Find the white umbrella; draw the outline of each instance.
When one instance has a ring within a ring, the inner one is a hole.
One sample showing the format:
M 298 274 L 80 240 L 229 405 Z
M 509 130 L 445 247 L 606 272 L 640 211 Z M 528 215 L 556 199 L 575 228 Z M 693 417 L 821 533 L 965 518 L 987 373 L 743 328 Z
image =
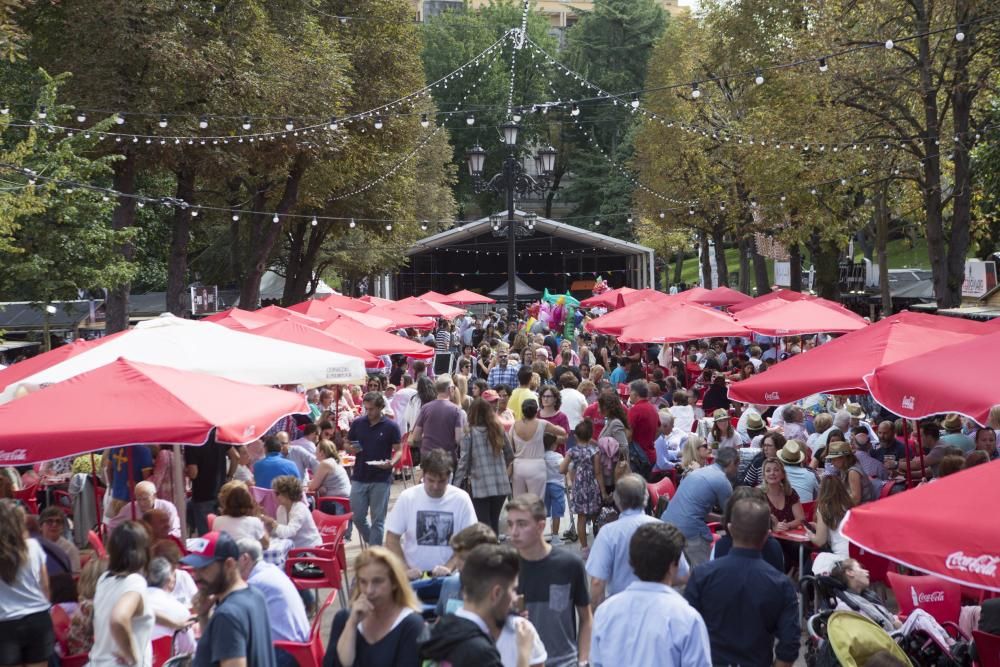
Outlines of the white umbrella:
M 181 370 L 196 371 L 254 385 L 303 385 L 310 387 L 332 384 L 357 383 L 365 378 L 364 362 L 359 358 L 232 330 L 214 323 L 182 319 L 165 313 L 158 318 L 140 323 L 137 327 L 82 352 L 7 385 L 0 394 L 0 405 L 13 400 L 19 387 L 30 390 L 67 379 L 122 358 Z

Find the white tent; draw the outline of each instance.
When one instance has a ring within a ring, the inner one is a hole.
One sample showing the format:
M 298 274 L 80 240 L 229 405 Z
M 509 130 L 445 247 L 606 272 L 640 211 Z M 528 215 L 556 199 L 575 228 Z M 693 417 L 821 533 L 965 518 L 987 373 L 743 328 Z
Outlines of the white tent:
M 312 387 L 335 383 L 360 383 L 365 377 L 364 362 L 359 358 L 228 329 L 215 323 L 182 319 L 165 313 L 157 318 L 140 323 L 137 327 L 31 375 L 8 384 L 0 394 L 0 404 L 11 401 L 20 387 L 30 390 L 70 378 L 121 358 L 179 369 L 199 372 L 256 385 L 302 385 Z
M 285 278 L 272 271 L 268 271 L 261 277 L 260 288 L 260 300 L 279 300 L 283 298 L 285 283 Z M 334 289 L 320 279 L 316 288 L 315 295 L 323 295 L 336 293 Z

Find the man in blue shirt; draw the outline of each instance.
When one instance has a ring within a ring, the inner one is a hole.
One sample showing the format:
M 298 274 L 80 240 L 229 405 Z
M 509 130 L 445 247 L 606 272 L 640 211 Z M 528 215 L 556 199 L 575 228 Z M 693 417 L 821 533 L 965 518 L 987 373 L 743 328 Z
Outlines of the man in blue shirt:
M 638 579 L 630 563 L 629 544 L 634 534 L 644 524 L 662 522 L 644 513 L 647 497 L 646 483 L 638 474 L 628 474 L 618 480 L 613 495 L 614 501 L 620 512 L 619 518 L 603 527 L 594 540 L 586 565 L 586 572 L 590 575 L 592 607 L 596 608 L 607 598 L 623 591 Z M 675 585 L 680 585 L 688 576 L 688 563 L 682 553 L 679 562 L 679 570 Z
M 709 638 L 705 623 L 697 611 L 673 588 L 684 544 L 684 537 L 675 527 L 659 522 L 640 526 L 629 541 L 630 564 L 638 578 L 623 591 L 607 600 L 595 613 L 590 659 L 594 667 L 618 665 L 624 660 L 629 664 L 668 667 L 709 667 L 712 663 Z M 656 619 L 639 627 L 636 622 L 641 619 Z
M 717 450 L 713 464 L 693 471 L 686 476 L 662 516 L 663 520 L 676 526 L 686 538 L 687 545 L 685 550 L 690 566 L 695 567 L 708 561 L 712 543 L 712 536 L 706 522 L 719 520 L 721 515 L 712 511 L 717 507 L 723 509 L 732 493 L 732 482 L 737 477 L 739 462 L 739 452 L 731 447 Z
M 262 560 L 262 545 L 257 539 L 243 537 L 235 541 L 239 552 L 238 565 L 241 576 L 251 588 L 261 593 L 267 602 L 266 608 L 273 641 L 309 642 L 310 624 L 303 601 L 288 576 L 277 566 Z M 276 647 L 275 652 L 279 667 L 293 667 L 298 664 L 291 655 L 282 649 Z
M 291 475 L 302 480 L 302 474 L 294 463 L 282 456 L 282 444 L 277 436 L 268 436 L 264 441 L 266 453 L 265 457 L 254 464 L 254 478 L 256 486 L 262 488 L 271 488 L 273 479 L 280 476 Z
M 497 360 L 496 365 L 492 366 L 488 372 L 487 381 L 490 388 L 494 389 L 501 385 L 506 385 L 512 387 L 517 386 L 517 374 L 519 369 L 519 365 L 513 365 L 508 363 L 509 355 L 507 349 L 501 349 L 497 354 Z
M 371 545 L 381 546 L 383 542 L 384 523 L 388 507 L 392 478 L 392 469 L 402 456 L 400 431 L 396 423 L 384 417 L 385 399 L 380 392 L 368 392 L 363 399 L 365 414 L 352 421 L 348 434 L 350 450 L 356 457 L 352 478 L 350 501 L 355 523 L 363 540 Z M 369 511 L 372 522 L 369 526 Z
M 702 616 L 709 632 L 713 664 L 738 665 L 745 667 L 790 667 L 798 657 L 801 633 L 798 602 L 795 589 L 788 578 L 763 560 L 760 553 L 770 533 L 770 510 L 766 500 L 749 497 L 735 501 L 730 512 L 730 520 L 727 529 L 733 540 L 733 548 L 726 556 L 694 569 L 685 591 L 686 599 Z
M 109 472 L 108 478 L 111 479 L 111 489 L 112 499 L 108 516 L 116 516 L 131 498 L 130 481 L 132 486 L 146 479 L 152 472 L 153 465 L 152 456 L 148 448 L 141 445 L 109 448 L 103 456 L 104 465 Z M 133 469 L 130 475 L 129 466 Z

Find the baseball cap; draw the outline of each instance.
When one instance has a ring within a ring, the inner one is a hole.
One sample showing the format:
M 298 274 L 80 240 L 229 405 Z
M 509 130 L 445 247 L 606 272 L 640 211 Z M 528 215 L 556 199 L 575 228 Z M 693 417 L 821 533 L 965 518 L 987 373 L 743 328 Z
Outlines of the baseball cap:
M 486 401 L 490 403 L 496 402 L 500 399 L 499 393 L 492 389 L 488 389 L 482 392 L 481 397 Z
M 191 539 L 187 543 L 189 554 L 181 559 L 182 563 L 196 569 L 204 568 L 214 562 L 239 557 L 239 553 L 236 543 L 228 533 L 218 532 L 210 532 L 200 537 Z

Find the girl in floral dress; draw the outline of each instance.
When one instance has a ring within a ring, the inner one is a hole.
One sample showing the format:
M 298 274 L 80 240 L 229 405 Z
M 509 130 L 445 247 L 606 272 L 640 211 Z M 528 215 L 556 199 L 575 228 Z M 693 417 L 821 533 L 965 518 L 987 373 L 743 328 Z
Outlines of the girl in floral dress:
M 577 531 L 584 557 L 590 552 L 587 543 L 587 521 L 595 519 L 601 507 L 603 494 L 597 471 L 599 464 L 597 447 L 593 442 L 593 423 L 588 419 L 584 419 L 575 427 L 576 446 L 569 448 L 561 466 L 561 472 L 566 473 L 572 464 L 575 474 L 575 479 L 572 492 L 571 511 L 577 514 Z

